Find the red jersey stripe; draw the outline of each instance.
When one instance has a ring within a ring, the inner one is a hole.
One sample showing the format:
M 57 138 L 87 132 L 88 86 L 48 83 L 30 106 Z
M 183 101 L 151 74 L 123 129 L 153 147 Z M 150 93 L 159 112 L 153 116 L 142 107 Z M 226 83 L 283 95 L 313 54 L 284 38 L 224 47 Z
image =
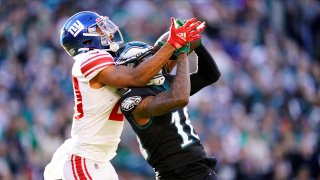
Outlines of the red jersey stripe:
M 112 58 L 113 60 L 113 57 L 109 56 L 98 56 L 100 57 L 91 58 L 87 60 L 79 66 L 82 68 L 92 62 L 97 60 L 97 59 Z
M 83 66 L 81 66 L 81 71 L 84 75 L 85 74 L 89 71 L 93 69 L 103 63 L 110 63 L 114 64 L 113 58 L 111 57 L 104 57 L 102 58 L 101 58 L 94 60 Z
M 78 79 L 76 77 L 72 77 L 74 78 L 71 80 L 73 80 L 74 92 L 76 98 L 75 107 L 76 107 L 75 110 L 74 116 L 76 120 L 77 120 L 81 119 L 84 115 L 83 108 L 82 99 L 82 95 L 80 91 Z
M 84 166 L 86 175 L 88 176 L 90 180 L 92 180 L 92 178 L 89 173 L 87 169 L 86 163 L 86 159 L 84 157 Z
M 76 171 L 80 179 L 81 180 L 86 180 L 86 178 L 82 167 L 81 162 L 82 158 L 76 155 L 75 154 L 76 169 Z
M 73 175 L 75 179 L 76 180 L 78 180 L 77 176 L 75 172 L 74 161 L 74 155 L 72 154 L 71 158 L 71 162 Z
M 83 62 L 82 62 L 80 66 L 82 66 L 92 60 L 98 58 L 106 56 L 104 57 L 110 57 L 110 55 L 108 54 L 100 54 L 93 56 L 88 58 L 88 59 Z
M 109 66 L 115 64 L 113 63 L 107 63 L 97 66 L 89 71 L 85 74 L 83 75 L 86 77 L 87 77 L 95 71 L 99 69 L 105 68 Z

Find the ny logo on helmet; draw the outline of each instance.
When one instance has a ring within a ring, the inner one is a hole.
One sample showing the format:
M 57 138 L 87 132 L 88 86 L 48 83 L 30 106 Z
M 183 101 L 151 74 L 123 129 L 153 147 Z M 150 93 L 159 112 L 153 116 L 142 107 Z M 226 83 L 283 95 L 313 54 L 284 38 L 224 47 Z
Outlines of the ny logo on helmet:
M 74 22 L 68 30 L 68 32 L 69 32 L 75 37 L 85 28 L 83 24 L 78 20 L 75 22 Z

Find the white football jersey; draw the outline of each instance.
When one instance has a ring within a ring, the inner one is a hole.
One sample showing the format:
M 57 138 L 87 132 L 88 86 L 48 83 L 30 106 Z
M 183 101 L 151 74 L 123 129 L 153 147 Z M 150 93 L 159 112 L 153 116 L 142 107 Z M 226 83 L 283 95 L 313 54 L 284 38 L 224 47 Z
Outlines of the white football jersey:
M 123 129 L 124 117 L 119 109 L 119 105 L 118 103 L 120 96 L 117 92 L 117 89 L 112 87 L 107 86 L 97 89 L 91 88 L 89 82 L 92 78 L 96 76 L 99 72 L 107 67 L 115 64 L 112 56 L 107 51 L 95 49 L 78 55 L 74 57 L 75 61 L 72 70 L 72 76 L 75 100 L 75 104 L 73 121 L 71 135 L 75 142 L 71 150 L 71 153 L 82 157 L 101 162 L 102 161 L 107 161 L 113 158 L 116 154 L 116 150 L 120 141 L 120 136 Z

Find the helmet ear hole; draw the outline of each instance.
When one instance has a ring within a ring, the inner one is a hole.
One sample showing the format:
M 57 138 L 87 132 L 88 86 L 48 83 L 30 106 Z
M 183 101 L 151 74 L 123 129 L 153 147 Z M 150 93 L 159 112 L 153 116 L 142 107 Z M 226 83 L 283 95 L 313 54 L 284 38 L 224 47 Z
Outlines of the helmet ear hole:
M 86 40 L 88 41 L 84 41 L 83 44 L 86 45 L 87 45 L 92 43 L 92 40 Z

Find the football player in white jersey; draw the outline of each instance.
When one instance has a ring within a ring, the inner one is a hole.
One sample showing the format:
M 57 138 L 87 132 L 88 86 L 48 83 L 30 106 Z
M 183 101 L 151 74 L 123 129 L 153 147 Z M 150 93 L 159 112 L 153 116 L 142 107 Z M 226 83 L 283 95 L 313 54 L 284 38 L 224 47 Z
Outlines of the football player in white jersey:
M 202 38 L 199 34 L 204 28 L 197 28 L 202 23 L 194 18 L 190 19 L 183 27 L 177 27 L 172 17 L 169 37 L 167 43 L 154 55 L 149 60 L 142 63 L 138 67 L 134 68 L 123 66 L 115 66 L 113 54 L 118 50 L 123 41 L 122 35 L 119 29 L 109 18 L 90 11 L 83 11 L 74 15 L 67 20 L 62 29 L 60 38 L 61 44 L 68 53 L 72 56 L 75 61 L 72 70 L 72 77 L 74 92 L 75 106 L 71 134 L 71 138 L 58 148 L 51 161 L 47 166 L 44 173 L 45 179 L 98 179 L 119 179 L 113 167 L 109 161 L 115 156 L 123 126 L 123 115 L 119 110 L 118 100 L 121 98 L 117 88 L 134 87 L 143 86 L 151 80 L 161 69 L 167 62 L 173 52 L 191 41 Z

